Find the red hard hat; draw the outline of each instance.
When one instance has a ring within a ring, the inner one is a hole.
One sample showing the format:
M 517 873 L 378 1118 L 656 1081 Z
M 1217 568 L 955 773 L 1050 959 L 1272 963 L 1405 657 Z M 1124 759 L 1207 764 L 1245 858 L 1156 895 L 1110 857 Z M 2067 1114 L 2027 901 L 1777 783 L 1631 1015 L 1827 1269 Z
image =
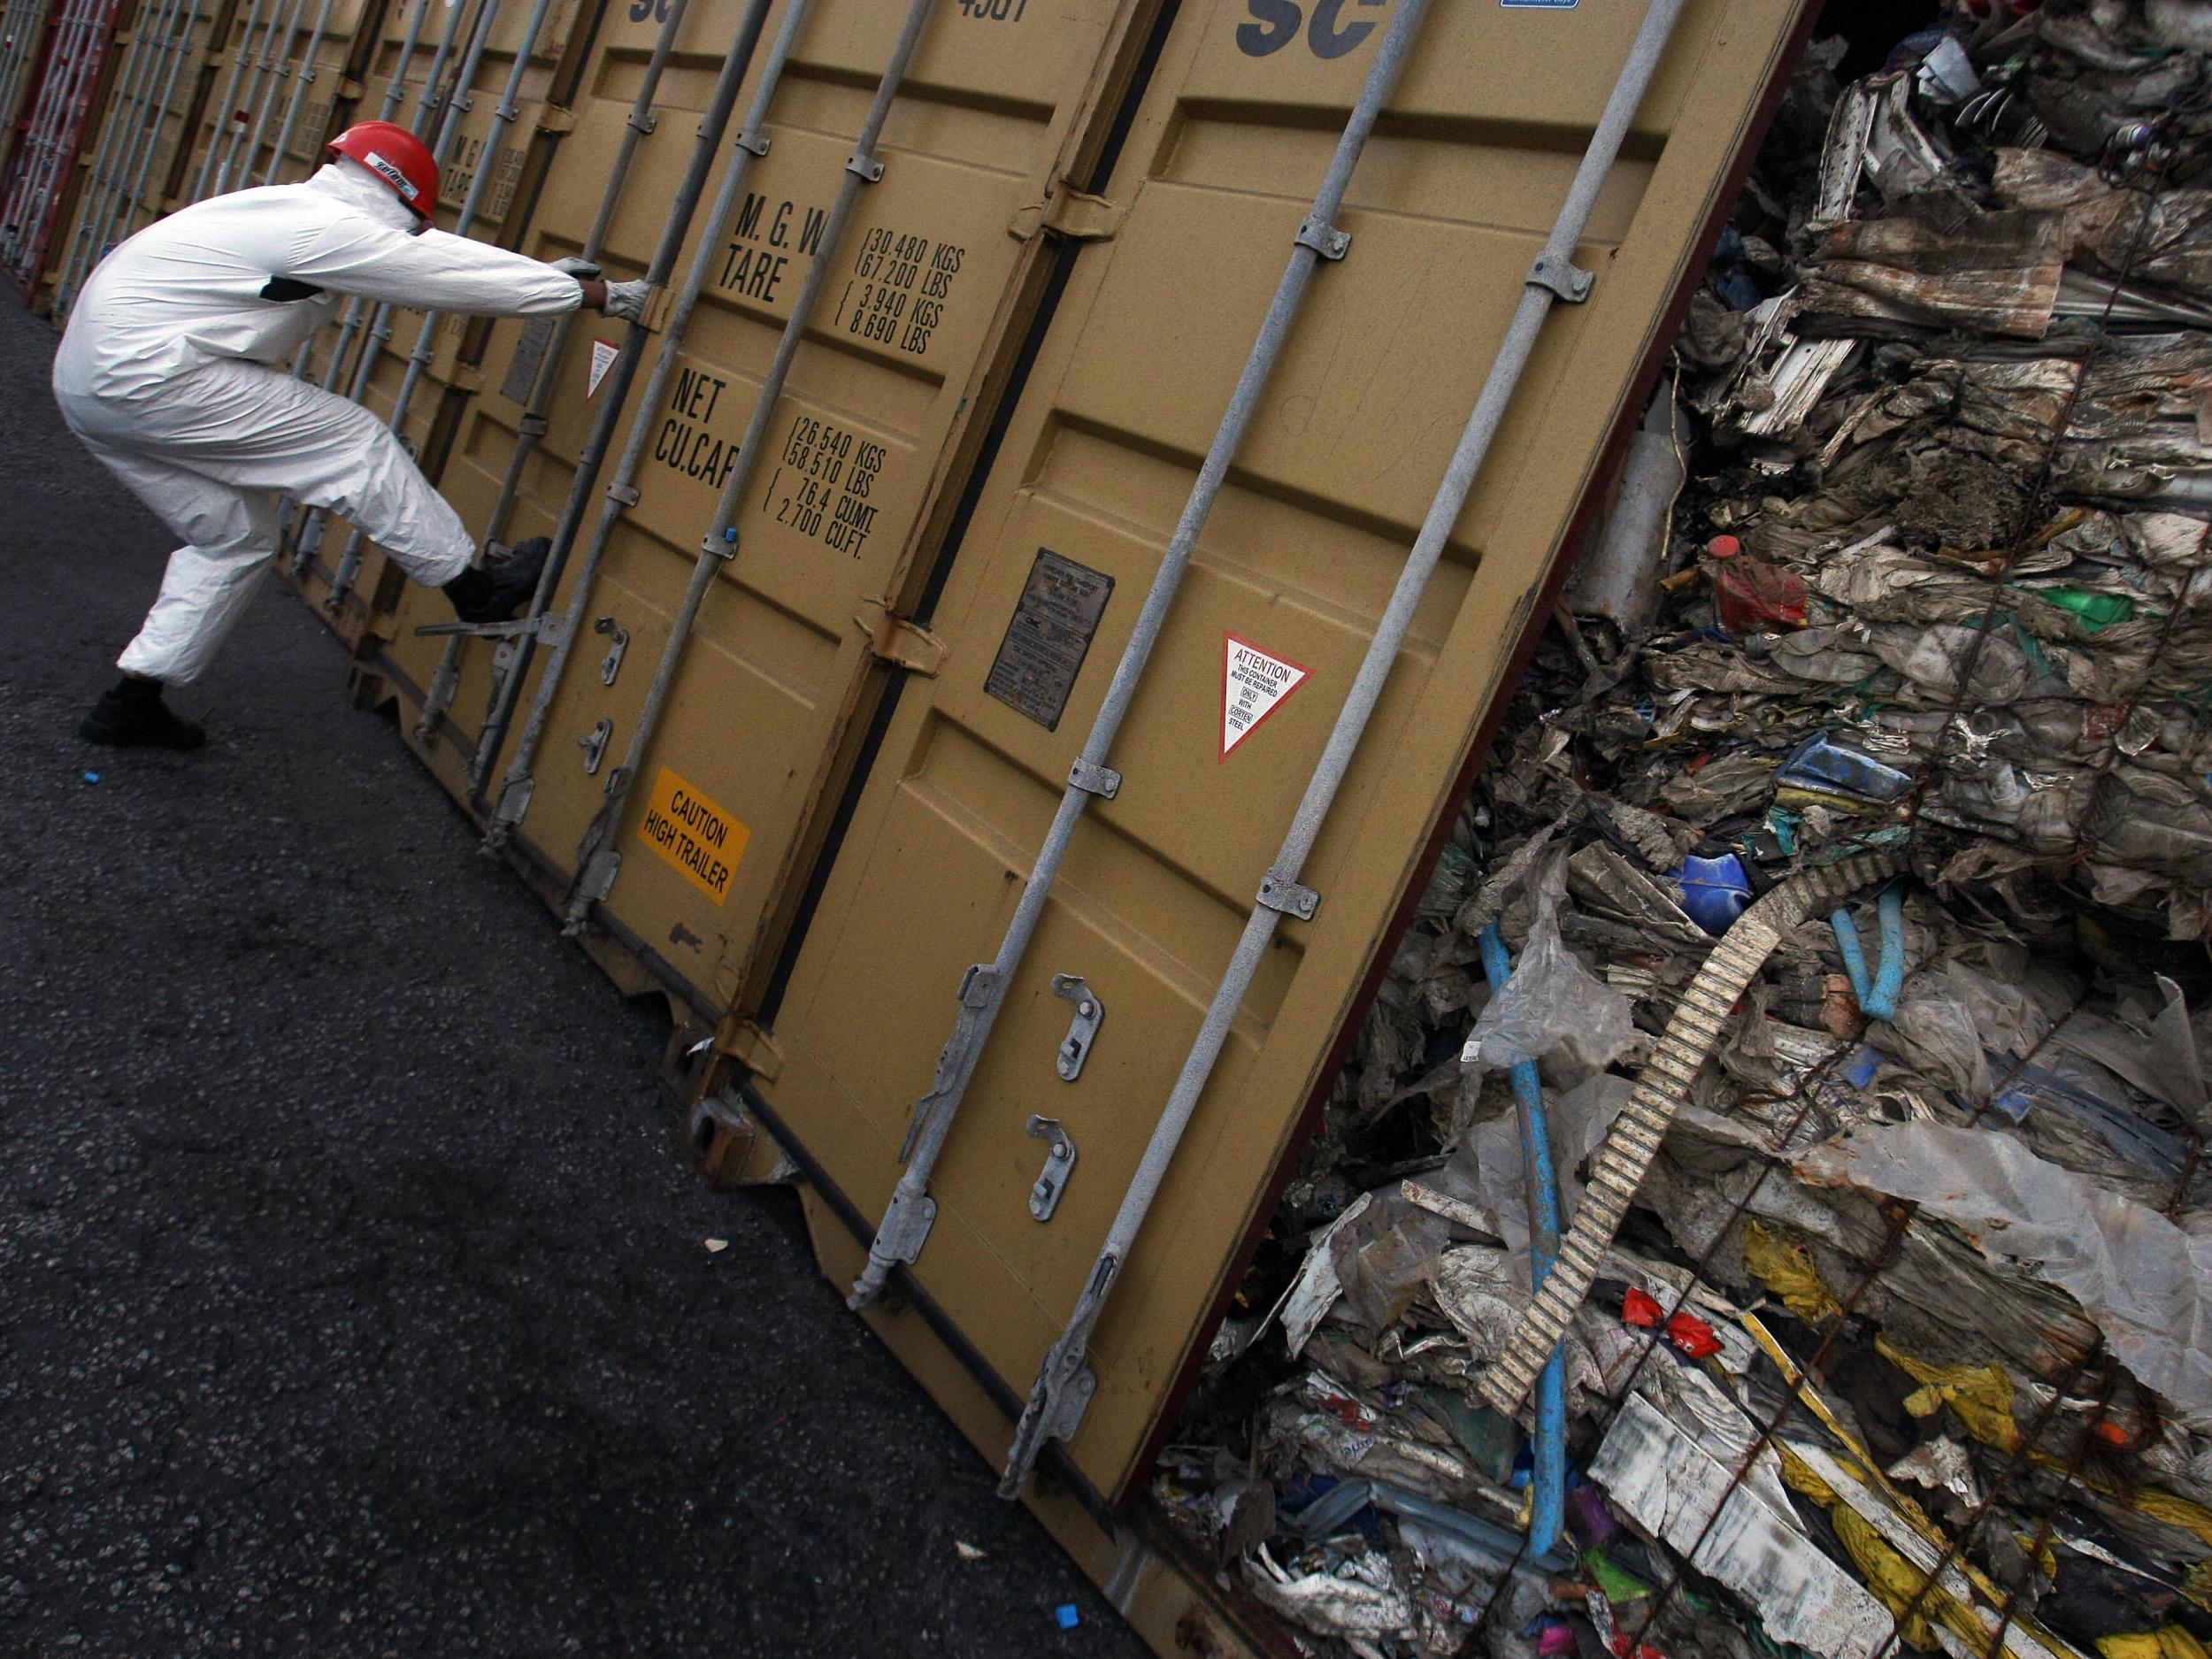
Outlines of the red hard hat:
M 407 206 L 426 219 L 430 218 L 438 198 L 439 173 L 437 164 L 429 149 L 411 132 L 392 122 L 372 120 L 351 126 L 328 142 L 328 151 L 349 157 L 369 168 L 388 184 Z

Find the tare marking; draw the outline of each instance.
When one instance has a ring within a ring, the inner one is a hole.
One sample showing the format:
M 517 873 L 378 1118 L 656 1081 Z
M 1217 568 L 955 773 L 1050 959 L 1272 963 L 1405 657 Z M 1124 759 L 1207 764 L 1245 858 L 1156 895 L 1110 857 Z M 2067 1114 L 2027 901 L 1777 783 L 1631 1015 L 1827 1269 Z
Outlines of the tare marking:
M 1220 759 L 1225 761 L 1231 752 L 1277 710 L 1309 678 L 1310 669 L 1225 632 Z

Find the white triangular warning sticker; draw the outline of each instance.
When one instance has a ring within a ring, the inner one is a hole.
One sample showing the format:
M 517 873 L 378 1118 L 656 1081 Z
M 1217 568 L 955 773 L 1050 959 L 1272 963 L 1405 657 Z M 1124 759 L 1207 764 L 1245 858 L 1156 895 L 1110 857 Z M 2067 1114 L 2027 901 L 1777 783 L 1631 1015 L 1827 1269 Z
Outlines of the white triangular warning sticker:
M 1225 660 L 1220 758 L 1225 758 L 1280 705 L 1309 676 L 1310 670 L 1225 632 Z
M 595 337 L 591 342 L 591 360 L 588 373 L 587 401 L 595 395 L 605 375 L 618 356 L 618 347 L 614 343 Z

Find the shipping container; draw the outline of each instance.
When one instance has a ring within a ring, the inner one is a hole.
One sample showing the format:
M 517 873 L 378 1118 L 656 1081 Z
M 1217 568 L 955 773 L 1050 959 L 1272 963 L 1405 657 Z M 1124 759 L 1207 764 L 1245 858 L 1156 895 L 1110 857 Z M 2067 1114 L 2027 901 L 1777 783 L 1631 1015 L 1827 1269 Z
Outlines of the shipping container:
M 64 227 L 81 191 L 81 155 L 113 84 L 117 42 L 130 42 L 124 24 L 135 8 L 133 0 L 56 0 L 42 21 L 21 42 L 27 66 L 5 170 L 0 173 L 0 267 L 35 307 L 40 304 Z
M 21 129 L 19 119 L 36 82 L 35 76 L 52 0 L 10 0 L 0 7 L 0 177 L 4 174 Z
M 745 964 L 786 923 L 799 886 L 787 879 L 816 837 L 864 701 L 929 643 L 901 627 L 896 604 L 941 544 L 994 407 L 1069 241 L 1103 232 L 1083 190 L 1107 144 L 1156 7 L 1127 0 L 1056 6 L 901 6 L 818 0 L 798 14 L 787 62 L 775 57 L 792 11 L 771 7 L 739 104 L 767 100 L 759 153 L 725 146 L 747 166 L 725 224 L 703 211 L 678 267 L 701 274 L 700 300 L 685 330 L 653 340 L 657 367 L 625 434 L 636 469 L 610 484 L 637 497 L 607 518 L 602 558 L 590 557 L 603 498 L 587 477 L 585 529 L 553 613 L 574 624 L 566 660 L 540 650 L 488 743 L 494 651 L 413 632 L 446 614 L 440 595 L 403 589 L 378 661 L 439 775 L 465 799 L 480 795 L 561 902 L 594 825 L 622 825 L 615 847 L 668 790 L 682 788 L 688 811 L 746 801 L 747 849 L 693 866 L 658 857 L 626 861 L 600 910 L 666 956 L 684 995 L 703 1008 L 727 1005 Z M 622 332 L 588 318 L 574 332 L 503 541 L 555 529 L 572 489 Z M 601 81 L 539 209 L 534 253 L 581 247 L 633 84 L 622 69 L 649 45 L 648 27 L 611 20 Z M 472 526 L 488 530 L 523 425 L 531 331 L 503 324 L 484 391 L 441 481 Z M 635 272 L 665 219 L 672 165 L 617 214 L 606 256 L 611 273 Z M 738 557 L 707 572 L 696 631 L 671 643 L 723 495 L 742 489 L 728 528 Z M 849 171 L 855 140 L 876 102 L 886 109 L 875 180 Z M 640 715 L 662 675 L 668 688 L 662 731 L 641 740 Z M 905 74 L 887 75 L 903 24 L 920 21 Z M 763 409 L 757 389 L 784 351 L 789 377 Z M 426 727 L 421 706 L 443 673 L 453 679 Z M 756 416 L 763 422 L 755 465 L 741 455 Z M 739 8 L 727 6 L 710 41 L 726 37 Z M 841 193 L 856 204 L 842 227 L 833 208 Z M 736 727 L 757 741 L 721 742 Z
M 91 270 L 106 251 L 173 207 L 191 159 L 188 142 L 217 42 L 229 33 L 238 0 L 150 0 L 133 26 L 97 127 L 86 143 L 88 165 L 65 233 L 58 241 L 50 304 L 55 319 L 62 320 Z
M 693 1123 L 704 1156 L 727 1177 L 797 1171 L 826 1272 L 869 1293 L 868 1318 L 1079 1558 L 1125 1591 L 1147 1527 L 1137 1493 L 1464 789 L 1494 713 L 1649 389 L 1809 13 L 1785 0 L 1690 0 L 1566 260 L 1547 247 L 1617 79 L 1663 7 L 1431 7 L 1334 214 L 1314 198 L 1401 8 L 1259 4 L 1179 8 L 1114 164 L 1089 180 L 1102 237 L 1074 253 L 943 556 L 916 561 L 884 611 L 928 649 L 811 768 L 828 780 L 820 856 L 772 879 L 803 887 L 786 942 L 721 970 L 737 987 Z M 618 896 L 636 872 L 684 881 L 727 846 L 741 885 L 766 827 L 790 858 L 775 799 L 741 781 L 783 735 L 733 685 L 701 686 L 695 725 L 650 758 L 620 833 L 621 881 L 590 921 L 667 978 L 697 923 L 641 926 Z M 1204 1571 L 1121 1601 L 1163 1652 L 1188 1639 Z M 1502 408 L 1464 503 L 1439 494 L 1451 462 Z M 1279 363 L 1252 380 L 1264 318 L 1295 288 Z M 1493 362 L 1533 338 L 1524 376 L 1500 404 Z M 1426 585 L 1402 583 L 1415 546 L 1441 557 Z M 1363 738 L 1340 718 L 1383 676 Z M 1250 418 L 1224 454 L 1225 410 Z

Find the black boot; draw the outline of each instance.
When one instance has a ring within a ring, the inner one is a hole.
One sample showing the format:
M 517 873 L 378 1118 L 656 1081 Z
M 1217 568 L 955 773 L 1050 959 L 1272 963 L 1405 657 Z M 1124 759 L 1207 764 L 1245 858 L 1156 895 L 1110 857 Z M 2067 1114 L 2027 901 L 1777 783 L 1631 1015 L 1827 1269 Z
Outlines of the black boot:
M 159 681 L 127 677 L 102 697 L 79 725 L 78 734 L 83 740 L 102 745 L 157 747 L 184 750 L 197 749 L 205 741 L 204 728 L 179 718 L 162 702 L 162 687 Z
M 470 568 L 442 587 L 462 622 L 480 624 L 506 620 L 514 616 L 534 594 L 550 549 L 550 539 L 535 536 L 517 544 L 503 560 L 495 565 Z

